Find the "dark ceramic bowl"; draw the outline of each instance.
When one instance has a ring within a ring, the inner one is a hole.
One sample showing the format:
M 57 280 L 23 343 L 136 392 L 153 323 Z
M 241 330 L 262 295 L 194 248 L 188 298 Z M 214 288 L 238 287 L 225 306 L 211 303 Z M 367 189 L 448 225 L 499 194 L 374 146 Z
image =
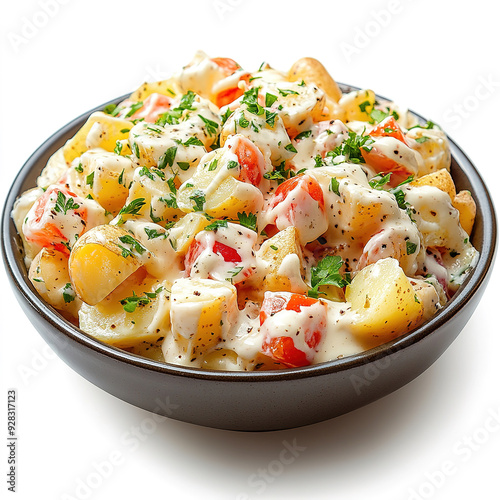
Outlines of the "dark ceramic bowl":
M 2 246 L 5 264 L 15 295 L 31 322 L 59 357 L 91 382 L 119 398 L 144 409 L 179 420 L 217 428 L 254 431 L 284 429 L 310 424 L 338 416 L 374 401 L 405 385 L 424 371 L 446 350 L 466 324 L 480 300 L 488 281 L 494 258 L 497 235 L 494 209 L 487 188 L 469 159 L 454 142 L 450 141 L 452 156 L 452 174 L 458 189 L 470 189 L 477 204 L 477 217 L 471 240 L 480 253 L 479 263 L 450 302 L 434 317 L 417 329 L 391 342 L 360 354 L 312 366 L 271 372 L 215 372 L 160 363 L 133 355 L 100 342 L 72 325 L 53 309 L 42 301 L 29 281 L 23 261 L 22 245 L 10 215 L 15 200 L 23 191 L 35 186 L 37 177 L 51 155 L 76 133 L 90 113 L 104 107 L 100 106 L 76 119 L 57 132 L 38 148 L 25 164 L 14 181 L 5 205 L 2 220 Z M 343 90 L 352 89 L 344 85 Z

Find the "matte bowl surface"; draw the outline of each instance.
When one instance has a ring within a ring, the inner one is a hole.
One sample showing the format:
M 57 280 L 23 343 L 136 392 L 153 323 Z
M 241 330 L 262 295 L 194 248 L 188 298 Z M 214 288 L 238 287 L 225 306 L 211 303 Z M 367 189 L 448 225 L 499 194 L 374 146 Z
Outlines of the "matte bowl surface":
M 22 245 L 10 215 L 15 200 L 24 191 L 36 185 L 36 179 L 50 156 L 77 132 L 91 112 L 102 109 L 103 105 L 77 118 L 54 134 L 36 150 L 21 169 L 12 186 L 6 201 L 2 218 L 2 247 L 4 260 L 15 295 L 31 322 L 59 357 L 84 377 L 111 394 L 141 408 L 179 420 L 222 429 L 257 431 L 283 429 L 306 425 L 338 416 L 374 401 L 400 388 L 422 373 L 446 350 L 466 324 L 478 304 L 487 283 L 494 260 L 497 236 L 495 213 L 488 190 L 472 163 L 454 142 L 450 140 L 452 159 L 451 171 L 458 190 L 469 189 L 477 203 L 476 223 L 471 239 L 481 255 L 476 267 L 449 303 L 434 317 L 417 329 L 391 342 L 360 354 L 312 366 L 273 372 L 214 372 L 161 363 L 135 356 L 97 341 L 68 322 L 39 298 L 28 279 L 23 260 Z M 356 88 L 342 85 L 344 92 Z M 112 100 L 117 103 L 125 97 Z

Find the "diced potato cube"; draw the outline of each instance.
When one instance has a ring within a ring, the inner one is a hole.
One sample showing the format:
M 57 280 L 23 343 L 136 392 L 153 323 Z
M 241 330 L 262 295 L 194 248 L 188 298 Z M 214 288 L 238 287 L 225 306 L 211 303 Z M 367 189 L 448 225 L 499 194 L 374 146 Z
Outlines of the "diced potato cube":
M 300 59 L 293 64 L 289 71 L 288 75 L 289 81 L 304 81 L 307 83 L 316 84 L 319 88 L 323 90 L 332 101 L 337 102 L 342 97 L 342 93 L 339 87 L 323 65 L 318 60 L 308 57 Z
M 236 320 L 238 308 L 236 288 L 228 282 L 221 282 L 208 279 L 180 278 L 173 283 L 171 298 L 171 327 L 173 335 L 187 341 L 186 347 L 189 360 L 203 356 L 207 351 L 216 346 Z
M 423 306 L 409 280 L 399 266 L 398 261 L 388 257 L 366 267 L 357 274 L 346 289 L 346 300 L 351 303 L 352 311 L 357 313 L 351 326 L 355 336 L 366 345 L 372 347 L 389 341 L 417 326 L 423 315 Z
M 108 152 L 101 150 L 92 150 L 85 153 L 78 159 L 81 172 L 80 176 L 84 179 L 85 186 L 93 198 L 105 209 L 115 215 L 116 215 L 125 203 L 129 192 L 128 188 L 134 171 L 134 166 L 129 158 L 123 157 L 114 153 Z
M 128 233 L 118 226 L 102 225 L 93 228 L 86 232 L 77 242 L 71 252 L 69 260 L 69 272 L 75 292 L 83 301 L 90 305 L 94 305 L 100 302 L 129 276 L 142 266 L 144 261 L 140 257 L 148 258 L 149 252 Z
M 237 371 L 242 371 L 244 368 L 244 361 L 237 355 L 235 351 L 228 349 L 217 349 L 211 352 L 210 352 L 203 357 L 201 367 L 205 369 L 214 370 Z
M 341 202 L 336 204 L 329 214 L 331 221 L 329 226 L 335 226 L 338 220 L 344 223 L 344 228 L 348 230 L 354 236 L 366 237 L 379 230 L 381 225 L 385 219 L 391 216 L 398 216 L 400 211 L 396 201 L 392 195 L 385 191 L 373 189 L 347 181 L 340 181 Z
M 346 121 L 371 121 L 370 113 L 373 111 L 376 100 L 376 96 L 372 90 L 360 90 L 351 92 L 342 96 L 339 101 L 339 106 L 345 113 L 345 117 Z
M 46 188 L 53 184 L 56 184 L 62 176 L 68 169 L 68 165 L 65 160 L 62 147 L 50 157 L 46 165 L 37 179 L 37 186 L 45 189 Z
M 470 192 L 466 190 L 462 190 L 452 200 L 453 206 L 459 211 L 460 217 L 460 224 L 465 231 L 470 235 L 474 224 L 476 213 L 476 205 L 474 200 Z
M 415 140 L 410 146 L 421 155 L 423 159 L 423 169 L 418 170 L 421 175 L 444 169 L 449 170 L 451 163 L 451 155 L 448 140 L 446 135 L 443 131 L 436 128 L 430 129 L 418 127 L 414 127 L 407 131 L 406 137 Z
M 144 342 L 155 343 L 162 337 L 164 337 L 169 333 L 170 295 L 164 283 L 149 276 L 141 267 L 103 300 L 95 305 L 83 304 L 79 312 L 80 326 L 84 331 L 101 341 L 115 346 L 127 348 L 140 345 Z
M 108 115 L 102 112 L 95 112 L 89 117 L 87 121 L 75 135 L 74 137 L 67 141 L 63 148 L 64 160 L 69 164 L 76 158 L 80 156 L 89 149 L 98 148 L 102 148 L 109 152 L 114 151 L 116 145 L 116 141 L 128 138 L 129 132 L 133 125 L 129 120 Z
M 150 219 L 154 222 L 164 226 L 166 223 L 179 220 L 185 213 L 178 208 L 175 190 L 175 184 L 172 188 L 162 177 L 162 172 L 157 169 L 149 169 L 145 167 L 135 169 L 133 179 L 125 205 L 139 199 L 143 200 L 143 204 L 140 209 L 131 214 L 121 214 L 122 220 L 139 219 L 137 218 Z
M 33 260 L 29 270 L 29 278 L 35 288 L 41 297 L 48 303 L 71 318 L 76 318 L 82 301 L 76 296 L 71 283 L 68 270 L 68 259 L 66 255 L 54 249 L 43 248 Z
M 254 213 L 262 208 L 263 198 L 261 191 L 250 183 L 240 181 L 233 177 L 223 162 L 219 161 L 216 168 L 212 170 L 210 166 L 214 160 L 219 160 L 224 151 L 219 150 L 219 152 L 206 155 L 192 178 L 181 186 L 178 191 L 177 202 L 179 208 L 185 212 L 204 211 L 209 215 L 216 218 L 228 218 L 237 219 L 237 213 L 250 212 Z
M 299 242 L 298 230 L 294 226 L 291 226 L 279 232 L 274 236 L 263 243 L 259 251 L 258 256 L 268 263 L 268 266 L 262 287 L 264 291 L 287 291 L 297 293 L 304 293 L 308 290 L 303 280 L 305 273 L 301 246 Z
M 178 86 L 177 79 L 173 78 L 168 78 L 170 79 L 160 81 L 150 82 L 146 82 L 141 85 L 137 90 L 130 95 L 129 99 L 133 102 L 143 101 L 149 96 L 154 93 L 156 93 L 170 97 L 174 97 L 180 92 Z
M 201 213 L 189 213 L 180 219 L 171 229 L 169 233 L 169 238 L 173 247 L 178 254 L 182 256 L 186 254 L 192 242 L 197 234 L 210 224 L 210 220 Z
M 455 184 L 449 172 L 445 169 L 441 169 L 439 170 L 428 174 L 416 179 L 410 183 L 414 186 L 433 186 L 445 192 L 449 195 L 451 200 L 455 199 L 456 193 Z

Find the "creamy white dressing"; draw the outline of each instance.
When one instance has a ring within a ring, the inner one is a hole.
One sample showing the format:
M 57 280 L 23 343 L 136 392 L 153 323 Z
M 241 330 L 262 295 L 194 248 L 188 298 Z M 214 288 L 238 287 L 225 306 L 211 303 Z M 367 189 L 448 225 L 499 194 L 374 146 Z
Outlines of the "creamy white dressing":
M 203 231 L 197 234 L 195 239 L 201 251 L 192 264 L 190 275 L 197 278 L 210 278 L 221 281 L 229 281 L 236 284 L 252 275 L 256 269 L 256 262 L 254 248 L 258 236 L 254 231 L 236 224 L 228 223 L 226 227 L 221 227 L 215 230 Z M 226 259 L 224 248 L 218 250 L 216 244 L 221 244 L 230 250 Z M 235 260 L 232 258 L 235 251 Z
M 221 146 L 224 146 L 226 138 L 232 135 L 240 134 L 252 141 L 262 152 L 267 162 L 273 165 L 278 165 L 283 161 L 289 160 L 294 157 L 295 153 L 285 148 L 291 144 L 291 140 L 287 132 L 280 116 L 277 116 L 274 123 L 274 127 L 270 127 L 265 120 L 265 115 L 255 115 L 242 108 L 238 108 L 228 119 L 222 128 L 221 139 Z
M 292 292 L 306 294 L 309 287 L 304 283 L 301 273 L 302 268 L 302 264 L 299 257 L 296 253 L 292 253 L 285 256 L 278 269 L 278 275 L 286 277 L 290 280 L 290 288 Z
M 96 121 L 91 127 L 87 135 L 85 144 L 87 149 L 91 149 L 99 147 L 102 142 L 102 138 L 105 133 L 104 129 L 100 122 Z
M 423 160 L 420 154 L 416 150 L 411 149 L 399 140 L 393 137 L 383 137 L 379 138 L 376 138 L 372 145 L 372 151 L 384 156 L 406 169 L 409 175 L 417 175 L 423 166 Z

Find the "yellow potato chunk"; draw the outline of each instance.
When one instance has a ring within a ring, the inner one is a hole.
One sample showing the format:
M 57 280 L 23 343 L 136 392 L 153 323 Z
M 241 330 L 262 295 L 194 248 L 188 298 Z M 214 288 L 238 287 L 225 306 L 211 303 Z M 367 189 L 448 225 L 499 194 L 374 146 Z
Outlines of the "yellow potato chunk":
M 95 305 L 83 304 L 79 313 L 80 327 L 86 332 L 101 341 L 119 347 L 128 348 L 137 346 L 142 356 L 143 343 L 156 344 L 160 342 L 161 337 L 165 337 L 169 333 L 170 295 L 164 283 L 148 275 L 143 268 L 140 268 L 103 300 Z
M 289 81 L 304 81 L 308 83 L 317 85 L 333 102 L 338 102 L 342 96 L 342 93 L 338 85 L 328 72 L 321 62 L 316 59 L 310 57 L 306 57 L 300 59 L 293 64 L 289 71 L 288 75 Z
M 375 105 L 376 99 L 374 92 L 371 90 L 360 90 L 358 91 L 354 91 L 343 95 L 339 102 L 339 106 L 345 112 L 345 121 L 371 121 L 370 113 L 373 111 Z
M 419 178 L 411 182 L 411 185 L 416 186 L 433 186 L 445 192 L 449 195 L 451 200 L 455 199 L 456 194 L 456 190 L 454 182 L 448 170 L 444 169 L 440 169 L 438 171 L 430 173 Z
M 409 280 L 399 266 L 398 261 L 388 257 L 366 267 L 358 273 L 346 289 L 346 300 L 351 303 L 352 311 L 356 313 L 352 326 L 353 333 L 361 342 L 371 347 L 387 342 L 393 339 L 417 326 L 423 315 L 423 306 Z
M 116 141 L 127 139 L 133 123 L 127 120 L 109 115 L 102 112 L 95 112 L 89 117 L 87 121 L 77 133 L 63 146 L 63 153 L 65 161 L 69 164 L 75 159 L 89 149 L 96 148 L 101 148 L 107 151 L 113 151 L 116 146 Z
M 69 260 L 69 275 L 76 294 L 85 302 L 90 305 L 94 305 L 101 301 L 129 276 L 142 266 L 149 254 L 147 250 L 128 233 L 118 226 L 102 225 L 90 229 L 78 240 L 71 252 Z
M 201 367 L 205 369 L 214 370 L 237 371 L 242 371 L 244 366 L 243 360 L 232 350 L 227 349 L 217 349 L 206 354 L 203 358 Z
M 208 279 L 180 278 L 173 283 L 171 292 L 171 326 L 172 332 L 180 346 L 186 360 L 193 362 L 215 347 L 236 320 L 238 308 L 236 288 L 228 282 L 221 282 Z M 164 355 L 168 362 L 168 355 Z
M 67 317 L 76 318 L 81 305 L 81 301 L 76 295 L 70 280 L 68 269 L 68 259 L 66 255 L 54 249 L 43 248 L 36 256 L 32 262 L 29 271 L 29 278 L 38 293 L 45 301 L 56 309 L 60 311 Z
M 290 226 L 264 242 L 259 251 L 259 255 L 268 265 L 267 271 L 262 285 L 263 291 L 285 291 L 299 293 L 303 293 L 308 290 L 303 280 L 305 273 L 301 246 L 299 240 L 298 230 L 294 226 Z
M 446 134 L 441 130 L 437 128 L 429 129 L 418 127 L 408 129 L 407 137 L 414 140 L 414 143 L 410 146 L 421 155 L 423 159 L 423 168 L 420 169 L 419 174 L 421 175 L 433 172 L 442 169 L 450 170 L 451 161 L 451 155 L 449 147 L 449 143 Z
M 179 93 L 179 89 L 177 81 L 175 78 L 169 78 L 169 79 L 160 81 L 152 82 L 146 82 L 141 85 L 137 90 L 130 95 L 129 99 L 133 102 L 143 101 L 149 96 L 154 93 L 156 93 L 170 97 L 175 97 Z
M 182 256 L 186 254 L 192 242 L 197 234 L 210 224 L 210 220 L 201 213 L 190 213 L 181 218 L 171 229 L 169 233 L 169 238 L 175 251 Z
M 82 178 L 82 183 L 88 192 L 103 208 L 115 215 L 116 215 L 125 203 L 129 192 L 128 187 L 132 178 L 134 167 L 130 159 L 113 153 L 100 150 L 97 151 L 93 150 L 85 153 L 80 157 L 78 166 L 81 171 L 80 175 L 76 171 L 74 175 L 78 175 Z
M 183 184 L 178 190 L 177 201 L 179 208 L 185 212 L 204 211 L 209 215 L 216 218 L 226 218 L 237 219 L 237 213 L 258 211 L 262 208 L 263 200 L 261 191 L 256 187 L 248 183 L 239 181 L 228 172 L 225 162 L 219 161 L 216 168 L 212 168 L 213 162 L 220 159 L 223 151 L 219 150 L 220 152 L 207 154 L 191 179 Z
M 162 171 L 155 169 L 148 169 L 146 166 L 135 170 L 127 199 L 125 205 L 132 203 L 136 200 L 141 199 L 143 203 L 140 209 L 131 214 L 121 214 L 122 219 L 126 220 L 142 218 L 149 219 L 158 224 L 164 226 L 166 223 L 179 220 L 184 214 L 177 206 L 175 191 L 175 185 L 169 185 L 167 181 L 162 178 Z
M 398 215 L 399 209 L 395 200 L 390 194 L 384 191 L 374 190 L 365 186 L 356 184 L 348 181 L 341 181 L 340 188 L 342 196 L 342 203 L 334 207 L 329 216 L 335 220 L 338 219 L 344 222 L 346 228 L 355 237 L 359 236 L 365 238 L 371 234 L 379 230 L 381 224 L 388 217 Z
M 474 200 L 470 192 L 466 190 L 462 190 L 452 200 L 453 206 L 459 211 L 460 217 L 460 224 L 464 230 L 470 235 L 474 224 L 476 213 L 476 205 Z

